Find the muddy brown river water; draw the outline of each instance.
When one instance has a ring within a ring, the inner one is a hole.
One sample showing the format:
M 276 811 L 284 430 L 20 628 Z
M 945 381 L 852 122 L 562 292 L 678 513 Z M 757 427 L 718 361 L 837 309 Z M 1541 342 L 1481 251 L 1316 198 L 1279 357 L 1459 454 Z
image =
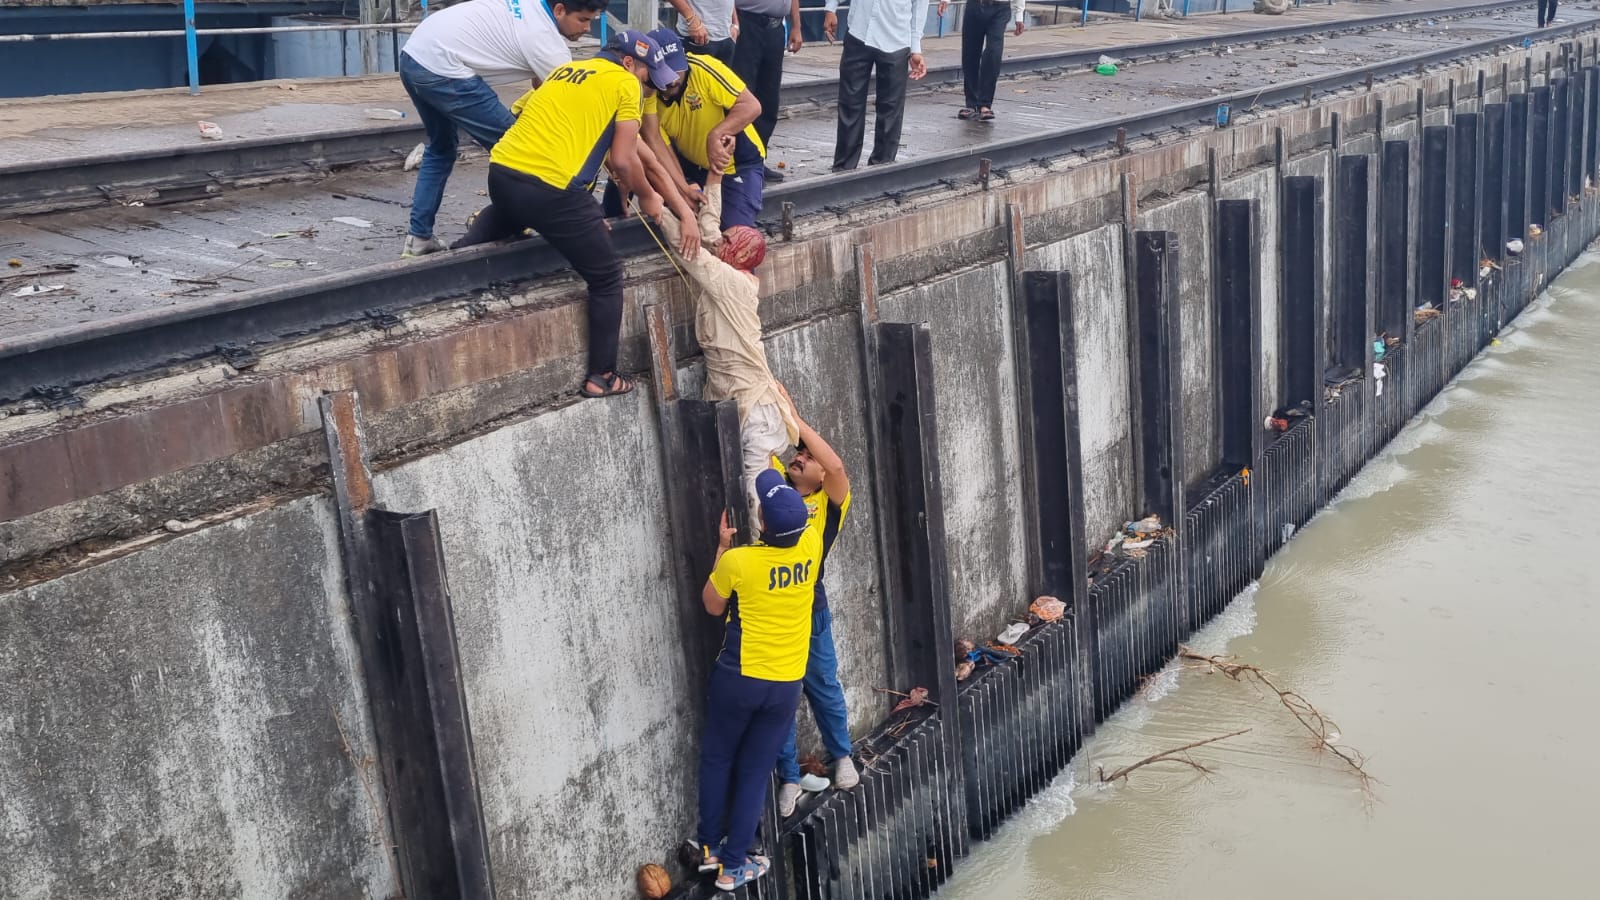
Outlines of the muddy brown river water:
M 1560 898 L 1600 896 L 1595 869 L 1600 843 L 1600 368 L 1600 253 L 1581 258 L 1272 561 L 1260 581 L 1193 641 L 1197 647 L 1260 665 L 1338 722 L 1339 741 L 1364 753 L 1377 784 L 1370 797 L 1331 754 L 1320 752 L 1273 698 L 1214 674 L 1169 670 L 1099 729 L 1072 767 L 968 861 L 938 896 L 955 900 L 1390 898 Z M 1094 774 L 1188 742 L 1245 728 L 1249 734 L 1191 752 L 1213 775 L 1170 764 L 1141 769 L 1124 784 L 1100 785 Z

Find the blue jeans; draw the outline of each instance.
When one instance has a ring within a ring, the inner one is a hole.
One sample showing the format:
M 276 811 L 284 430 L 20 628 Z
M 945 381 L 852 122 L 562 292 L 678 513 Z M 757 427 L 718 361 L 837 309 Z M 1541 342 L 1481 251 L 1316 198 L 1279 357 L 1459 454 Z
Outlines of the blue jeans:
M 774 682 L 745 677 L 730 666 L 720 663 L 714 665 L 709 679 L 706 718 L 701 747 L 697 841 L 713 848 L 726 837 L 719 859 L 726 868 L 743 865 L 754 840 L 775 757 L 788 729 L 791 733 L 801 690 L 799 682 Z
M 490 86 L 480 78 L 457 79 L 438 76 L 402 52 L 400 69 L 401 81 L 417 110 L 427 136 L 427 143 L 414 191 L 408 234 L 423 238 L 432 237 L 436 215 L 443 199 L 445 185 L 456 161 L 459 147 L 458 128 L 486 149 L 492 148 L 516 120 Z
M 809 703 L 820 732 L 826 752 L 835 760 L 849 757 L 852 748 L 844 692 L 837 676 L 837 659 L 831 627 L 831 610 L 826 607 L 814 612 L 811 643 L 806 674 L 802 683 L 803 694 Z M 778 757 L 777 770 L 782 783 L 798 783 L 801 775 L 798 765 L 795 724 L 791 721 L 786 741 Z

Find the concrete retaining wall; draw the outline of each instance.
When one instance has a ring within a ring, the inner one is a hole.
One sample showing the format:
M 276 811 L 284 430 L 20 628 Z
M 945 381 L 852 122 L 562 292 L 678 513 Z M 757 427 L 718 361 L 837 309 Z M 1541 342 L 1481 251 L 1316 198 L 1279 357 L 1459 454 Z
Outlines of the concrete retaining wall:
M 393 888 L 380 834 L 382 784 L 369 762 L 374 752 L 343 584 L 336 528 L 326 500 L 307 499 L 202 531 L 0 597 L 0 896 L 17 900 L 127 896 L 203 898 L 387 897 Z

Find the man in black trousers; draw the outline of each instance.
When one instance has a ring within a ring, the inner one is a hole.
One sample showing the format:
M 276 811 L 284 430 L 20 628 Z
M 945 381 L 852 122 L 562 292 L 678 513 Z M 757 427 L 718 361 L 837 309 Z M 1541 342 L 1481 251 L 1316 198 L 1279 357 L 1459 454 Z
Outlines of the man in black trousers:
M 1550 24 L 1554 24 L 1557 7 L 1557 0 L 1538 0 L 1538 27 L 1543 28 Z
M 1024 31 L 1026 0 L 966 0 L 961 26 L 962 40 L 962 62 L 965 105 L 958 113 L 959 119 L 989 121 L 994 120 L 993 106 L 1005 35 L 1008 24 L 1019 37 Z M 949 0 L 939 0 L 937 15 L 942 19 L 949 6 Z
M 775 129 L 779 109 L 784 51 L 798 53 L 803 44 L 798 0 L 736 0 L 735 7 L 738 23 L 732 68 L 761 104 L 761 112 L 753 124 L 770 156 L 772 134 Z M 767 183 L 783 181 L 783 173 L 768 167 L 763 171 Z M 789 25 L 786 40 L 784 25 Z
M 837 136 L 833 171 L 853 170 L 858 165 L 864 141 L 866 97 L 870 79 L 876 71 L 876 119 L 874 144 L 868 165 L 894 162 L 897 155 L 902 127 L 907 81 L 920 79 L 927 73 L 920 41 L 928 16 L 929 0 L 851 0 L 840 70 Z M 827 0 L 824 30 L 830 42 L 837 38 L 837 0 Z

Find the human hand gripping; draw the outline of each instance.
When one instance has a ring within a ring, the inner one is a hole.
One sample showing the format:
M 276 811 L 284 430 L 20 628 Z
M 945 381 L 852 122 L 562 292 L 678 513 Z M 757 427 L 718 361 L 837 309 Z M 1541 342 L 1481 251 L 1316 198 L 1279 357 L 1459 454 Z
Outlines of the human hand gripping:
M 1014 35 L 1019 37 L 1023 34 L 1025 30 L 1023 21 L 1018 21 L 1014 23 Z
M 719 172 L 724 171 L 732 157 L 736 142 L 736 138 L 731 135 L 721 135 L 714 131 L 708 138 L 707 155 L 709 164 L 708 168 L 712 171 Z
M 728 513 L 725 508 L 721 515 L 719 526 L 719 553 L 732 547 L 733 541 L 738 531 L 728 525 Z
M 927 68 L 925 64 L 924 58 L 921 53 L 912 53 L 909 59 L 909 76 L 911 80 L 921 80 L 927 73 Z
M 782 404 L 788 408 L 794 418 L 797 428 L 803 431 L 805 427 L 805 423 L 785 386 L 777 379 L 773 377 L 773 384 Z
M 829 44 L 836 42 L 836 38 L 838 22 L 836 13 L 830 11 L 825 13 L 823 26 L 825 37 Z

